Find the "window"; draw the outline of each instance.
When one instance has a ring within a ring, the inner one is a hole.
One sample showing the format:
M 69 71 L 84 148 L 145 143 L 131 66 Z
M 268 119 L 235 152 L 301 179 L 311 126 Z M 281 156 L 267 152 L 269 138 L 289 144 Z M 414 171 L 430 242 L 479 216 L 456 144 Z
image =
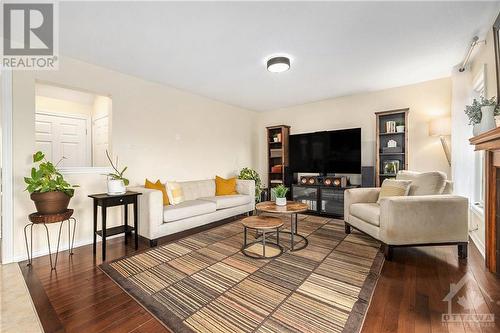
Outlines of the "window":
M 77 168 L 108 167 L 105 151 L 110 149 L 110 125 L 112 102 L 110 97 L 46 84 L 36 84 L 36 91 L 35 131 L 36 149 L 44 152 L 47 158 L 55 163 L 59 162 L 59 166 L 64 171 Z
M 484 162 L 485 158 L 484 151 L 475 152 L 475 158 L 474 167 L 475 171 L 474 175 L 474 206 L 482 210 L 484 209 L 485 197 L 485 177 Z M 476 76 L 473 81 L 473 92 L 472 97 L 477 98 L 486 97 L 485 70 L 485 66 L 484 64 L 479 72 Z

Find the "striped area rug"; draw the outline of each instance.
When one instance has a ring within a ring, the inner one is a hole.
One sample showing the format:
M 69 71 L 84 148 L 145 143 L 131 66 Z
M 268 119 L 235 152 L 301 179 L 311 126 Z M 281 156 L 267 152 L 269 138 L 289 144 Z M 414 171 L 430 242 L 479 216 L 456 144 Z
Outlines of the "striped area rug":
M 274 259 L 259 260 L 246 257 L 239 252 L 243 242 L 243 228 L 240 222 L 236 221 L 132 256 L 101 265 L 100 268 L 166 326 L 174 332 L 215 332 L 219 333 L 250 332 L 272 333 L 285 332 L 359 332 L 384 260 L 379 250 L 380 244 L 368 237 L 356 232 L 345 235 L 343 221 L 311 216 L 300 215 L 299 220 L 299 232 L 308 238 L 309 244 L 305 249 L 294 252 L 285 251 L 282 256 Z M 290 244 L 286 234 L 280 234 L 281 245 Z M 289 219 L 285 219 L 285 230 L 290 228 Z

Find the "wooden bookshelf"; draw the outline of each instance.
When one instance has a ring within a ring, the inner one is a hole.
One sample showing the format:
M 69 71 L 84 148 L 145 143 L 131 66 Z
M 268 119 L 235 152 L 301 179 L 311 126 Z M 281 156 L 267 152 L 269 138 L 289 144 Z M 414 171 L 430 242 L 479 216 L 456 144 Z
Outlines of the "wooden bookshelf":
M 280 184 L 286 184 L 286 174 L 289 164 L 289 142 L 290 126 L 283 125 L 266 127 L 267 131 L 266 130 L 267 135 L 266 138 L 267 142 L 268 162 L 268 167 L 267 171 L 268 175 L 268 179 L 269 199 L 272 199 L 271 189 Z M 278 166 L 281 166 L 280 170 L 276 170 Z
M 376 186 L 380 187 L 384 179 L 395 177 L 395 172 L 387 173 L 384 169 L 385 162 L 390 160 L 399 161 L 399 170 L 408 170 L 408 130 L 409 126 L 408 119 L 409 108 L 402 109 L 379 112 L 376 112 Z M 392 132 L 387 130 L 387 122 L 392 121 L 404 125 L 404 132 Z M 387 147 L 388 140 L 394 140 L 397 144 L 398 149 L 395 151 L 385 151 L 383 147 Z

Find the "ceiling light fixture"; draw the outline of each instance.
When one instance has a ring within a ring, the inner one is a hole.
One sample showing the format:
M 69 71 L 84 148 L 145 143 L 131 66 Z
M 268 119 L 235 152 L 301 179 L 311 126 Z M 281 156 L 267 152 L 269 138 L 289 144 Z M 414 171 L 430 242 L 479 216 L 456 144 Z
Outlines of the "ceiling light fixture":
M 276 57 L 270 58 L 267 62 L 267 70 L 270 72 L 274 73 L 278 73 L 286 71 L 290 68 L 290 59 L 286 57 L 280 56 L 281 57 Z

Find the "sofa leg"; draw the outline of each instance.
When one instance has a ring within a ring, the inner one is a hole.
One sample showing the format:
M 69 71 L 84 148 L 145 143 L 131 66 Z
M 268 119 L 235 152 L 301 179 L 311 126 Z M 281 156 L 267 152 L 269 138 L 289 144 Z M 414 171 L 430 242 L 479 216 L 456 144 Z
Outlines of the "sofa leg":
M 351 232 L 351 226 L 347 223 L 345 221 L 345 232 L 346 234 L 350 234 Z
M 254 211 L 249 211 L 247 214 L 247 216 L 253 216 L 254 215 Z
M 459 243 L 458 246 L 458 257 L 461 259 L 467 259 L 468 255 L 468 243 L 464 242 L 465 243 Z
M 385 244 L 383 244 L 383 251 L 385 259 L 389 261 L 392 261 L 393 253 L 393 246 Z
M 158 243 L 157 240 L 158 239 L 154 239 L 149 241 L 150 243 L 150 247 L 156 247 Z

